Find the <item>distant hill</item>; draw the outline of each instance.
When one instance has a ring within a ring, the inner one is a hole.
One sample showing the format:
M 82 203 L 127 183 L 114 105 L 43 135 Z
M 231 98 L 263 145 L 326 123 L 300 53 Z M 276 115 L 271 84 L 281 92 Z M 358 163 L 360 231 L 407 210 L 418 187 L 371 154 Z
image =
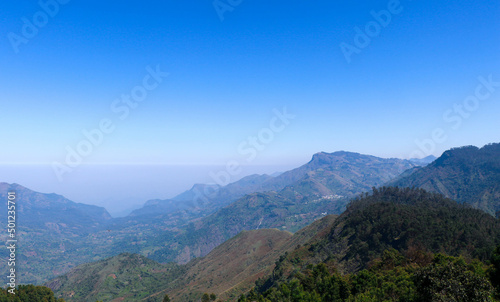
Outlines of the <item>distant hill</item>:
M 19 279 L 24 283 L 33 283 L 38 284 L 48 276 L 60 273 L 75 265 L 74 259 L 65 257 L 66 253 L 72 250 L 79 244 L 81 239 L 105 228 L 111 217 L 105 209 L 101 207 L 76 203 L 56 194 L 47 194 L 35 192 L 17 184 L 0 183 L 0 199 L 7 200 L 7 193 L 13 190 L 16 194 L 16 219 L 17 233 L 21 248 L 18 251 L 17 265 L 20 273 Z M 3 230 L 6 226 L 7 215 L 0 215 L 0 224 Z M 3 257 L 7 255 L 7 249 L 1 249 L 0 254 Z M 1 272 L 6 273 L 8 266 L 1 266 Z M 2 241 L 6 241 L 6 232 L 0 235 Z M 57 262 L 57 266 L 51 265 Z
M 159 264 L 145 257 L 138 255 L 125 253 L 111 258 L 91 263 L 81 265 L 73 269 L 68 273 L 45 284 L 53 290 L 58 298 L 62 298 L 66 301 L 138 301 L 168 286 L 169 283 L 184 273 L 183 267 L 173 264 Z
M 350 198 L 362 192 L 370 191 L 373 186 L 377 187 L 396 177 L 408 169 L 417 166 L 407 160 L 392 158 L 388 159 L 351 152 L 339 151 L 340 152 L 328 153 L 322 152 L 314 154 L 310 162 L 296 169 L 284 173 L 276 178 L 293 179 L 294 181 L 291 185 L 286 187 L 282 194 L 290 196 L 291 194 L 300 195 L 314 195 L 321 196 L 336 195 Z
M 140 300 L 149 301 L 161 301 L 167 293 L 175 301 L 197 301 L 204 292 L 214 293 L 220 298 L 234 298 L 242 292 L 248 291 L 258 279 L 271 273 L 275 263 L 283 253 L 293 250 L 297 246 L 303 244 L 318 233 L 325 232 L 325 228 L 337 217 L 328 215 L 293 235 L 291 233 L 272 229 L 245 231 L 213 250 L 210 254 L 203 258 L 196 259 L 185 265 L 181 266 L 174 264 L 160 264 L 139 255 L 123 254 L 93 263 L 80 265 L 64 275 L 56 278 L 45 284 L 53 290 L 58 297 L 62 297 L 67 301 L 96 301 L 97 299 L 105 301 L 136 301 Z
M 407 160 L 395 159 L 384 159 L 351 152 L 340 151 L 332 153 L 321 152 L 314 155 L 310 162 L 298 168 L 279 174 L 275 177 L 267 175 L 251 175 L 222 187 L 215 184 L 196 184 L 189 190 L 171 199 L 165 200 L 148 200 L 143 207 L 132 212 L 129 216 L 135 219 L 156 219 L 168 214 L 170 221 L 175 217 L 183 217 L 187 215 L 191 218 L 196 218 L 206 216 L 248 194 L 260 192 L 279 191 L 288 186 L 297 184 L 296 188 L 306 190 L 302 194 L 311 194 L 312 191 L 319 196 L 334 194 L 341 194 L 345 196 L 352 196 L 362 191 L 370 190 L 372 186 L 378 186 L 392 179 L 407 169 L 420 165 Z M 328 178 L 332 178 L 331 182 Z
M 432 192 L 437 192 L 457 201 L 470 204 L 476 208 L 481 209 L 493 215 L 500 210 L 500 144 L 492 144 L 479 148 L 472 146 L 451 149 L 445 152 L 437 159 L 427 166 L 416 170 L 411 174 L 389 183 L 388 185 L 404 187 L 416 187 L 425 189 Z
M 255 174 L 244 177 L 237 181 L 224 186 L 213 184 L 195 184 L 191 189 L 180 194 L 171 199 L 162 200 L 156 199 L 147 201 L 142 208 L 133 211 L 129 216 L 134 218 L 143 220 L 162 219 L 162 215 L 168 215 L 169 220 L 176 219 L 180 221 L 184 219 L 193 219 L 206 216 L 225 206 L 247 194 L 255 192 L 266 191 L 270 188 L 264 184 L 274 177 L 267 175 L 259 175 Z M 278 184 L 274 183 L 271 188 L 283 188 L 287 183 Z
M 173 198 L 173 200 L 182 201 L 184 202 L 189 201 L 198 202 L 202 201 L 201 198 L 197 200 L 201 195 L 209 200 L 214 199 L 218 200 L 222 203 L 226 203 L 234 200 L 246 194 L 261 191 L 267 191 L 269 187 L 267 183 L 275 177 L 264 174 L 265 175 L 253 174 L 242 178 L 225 186 L 222 186 L 214 184 L 199 184 L 195 185 L 189 190 Z M 284 187 L 288 183 L 277 184 L 278 187 Z
M 60 195 L 54 194 L 46 194 L 33 191 L 17 184 L 0 183 L 0 198 L 6 201 L 8 192 L 12 191 L 16 192 L 17 205 L 18 225 L 22 227 L 42 229 L 47 229 L 56 232 L 68 232 L 78 234 L 96 231 L 112 218 L 104 208 L 96 206 L 77 203 L 67 199 Z M 0 223 L 4 224 L 6 220 L 6 215 L 0 215 Z
M 325 229 L 337 216 L 330 215 L 313 223 L 294 234 L 274 229 L 267 229 L 244 231 L 217 247 L 204 258 L 194 260 L 187 265 L 188 271 L 179 279 L 180 283 L 164 291 L 172 298 L 179 301 L 195 300 L 205 293 L 215 293 L 220 299 L 234 299 L 251 288 L 257 280 L 270 274 L 276 262 L 282 254 L 290 251 L 303 244 L 319 233 L 326 231 Z
M 185 230 L 174 236 L 175 240 L 170 239 L 171 243 L 160 249 L 156 250 L 148 256 L 160 262 L 175 261 L 179 263 L 187 263 L 193 258 L 205 256 L 215 247 L 242 231 L 263 228 L 276 228 L 294 232 L 327 214 L 338 214 L 342 212 L 349 199 L 362 192 L 369 191 L 372 187 L 381 185 L 415 165 L 406 160 L 396 159 L 386 159 L 355 153 L 342 151 L 333 153 L 319 153 L 314 155 L 310 162 L 296 169 L 283 173 L 277 177 L 266 180 L 265 186 L 274 186 L 288 182 L 295 181 L 290 185 L 279 191 L 258 192 L 246 195 L 227 206 L 208 216 L 190 223 Z
M 432 162 L 437 159 L 434 155 L 430 155 L 424 158 L 418 159 L 420 158 L 413 158 L 409 160 L 411 162 L 418 165 L 423 166 L 424 166 L 431 163 Z
M 341 188 L 343 192 L 336 192 L 346 194 L 359 191 L 357 187 L 362 186 L 369 190 L 371 184 L 381 184 L 397 176 L 404 171 L 417 165 L 407 160 L 393 158 L 388 159 L 352 152 L 340 151 L 332 153 L 320 152 L 313 155 L 312 159 L 306 164 L 298 168 L 285 172 L 274 178 L 268 181 L 266 185 L 271 187 L 272 185 L 282 183 L 294 184 L 298 182 L 304 181 L 311 185 L 314 183 L 332 188 L 332 184 L 336 183 L 335 189 Z M 328 179 L 331 179 L 329 185 L 324 181 Z

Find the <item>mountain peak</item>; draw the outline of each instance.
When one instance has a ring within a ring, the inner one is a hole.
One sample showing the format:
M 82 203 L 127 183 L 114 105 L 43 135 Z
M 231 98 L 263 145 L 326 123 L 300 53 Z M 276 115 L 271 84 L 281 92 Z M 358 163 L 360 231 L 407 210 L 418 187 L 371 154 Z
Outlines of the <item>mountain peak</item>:
M 344 151 L 338 151 L 331 153 L 323 152 L 323 151 L 317 153 L 313 155 L 311 161 L 308 163 L 314 163 L 329 164 L 335 161 L 339 161 L 342 158 L 346 156 L 358 156 L 361 154 L 352 152 Z

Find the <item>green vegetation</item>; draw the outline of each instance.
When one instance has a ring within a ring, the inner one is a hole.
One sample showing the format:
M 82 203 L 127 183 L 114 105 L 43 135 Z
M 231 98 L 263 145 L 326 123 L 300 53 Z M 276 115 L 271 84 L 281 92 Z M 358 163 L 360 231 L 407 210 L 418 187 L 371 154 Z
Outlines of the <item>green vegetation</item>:
M 96 293 L 100 294 L 100 299 L 107 301 L 114 297 L 132 301 L 143 296 L 129 294 L 140 290 L 149 294 L 145 301 L 159 302 L 163 299 L 167 300 L 166 295 L 173 301 L 199 301 L 202 297 L 203 293 L 213 293 L 222 299 L 236 298 L 243 292 L 248 291 L 259 277 L 266 276 L 271 273 L 275 260 L 286 251 L 291 251 L 298 245 L 303 244 L 319 233 L 328 233 L 328 227 L 336 217 L 329 215 L 294 234 L 274 229 L 267 229 L 247 231 L 243 232 L 214 249 L 209 255 L 201 259 L 197 259 L 184 266 L 168 265 L 159 264 L 139 256 L 127 255 L 121 255 L 102 261 L 90 264 L 81 265 L 66 274 L 51 281 L 48 285 L 55 290 L 56 295 L 63 297 L 68 301 L 95 301 Z M 155 279 L 146 277 L 137 266 L 144 265 L 143 271 L 149 268 L 155 268 Z M 137 280 L 138 273 L 142 276 L 142 281 Z M 87 283 L 94 286 L 82 287 Z M 147 287 L 141 287 L 145 282 Z
M 490 279 L 492 283 L 492 284 L 496 289 L 496 296 L 499 300 L 500 298 L 500 245 L 495 251 L 492 256 L 491 259 L 491 264 L 492 266 L 490 270 Z
M 93 263 L 82 265 L 69 273 L 51 281 L 47 285 L 55 291 L 58 297 L 61 297 L 68 301 L 93 301 L 97 300 L 110 301 L 116 298 L 121 298 L 121 301 L 137 301 L 145 298 L 154 293 L 159 292 L 168 286 L 169 283 L 176 279 L 184 273 L 184 268 L 176 264 L 160 264 L 142 256 L 129 254 L 121 254 L 115 257 Z
M 353 200 L 342 215 L 332 224 L 328 233 L 314 238 L 305 244 L 280 257 L 271 276 L 257 282 L 257 288 L 263 293 L 273 288 L 277 291 L 283 283 L 297 289 L 301 283 L 288 283 L 295 279 L 301 281 L 300 274 L 305 274 L 311 267 L 322 263 L 337 270 L 340 274 L 363 277 L 363 270 L 369 269 L 389 250 L 395 250 L 422 267 L 431 263 L 428 255 L 441 253 L 466 259 L 476 259 L 485 262 L 493 258 L 492 263 L 497 263 L 493 252 L 500 243 L 500 221 L 481 211 L 453 201 L 435 193 L 429 193 L 421 189 L 382 187 Z M 391 273 L 403 282 L 415 273 L 405 266 Z M 495 269 L 488 272 L 497 277 Z M 405 289 L 403 285 L 397 285 L 401 289 Z M 377 281 L 381 287 L 382 281 Z M 435 268 L 433 272 L 438 272 Z
M 51 289 L 46 287 L 41 286 L 27 285 L 21 285 L 15 290 L 15 294 L 11 294 L 5 289 L 0 289 L 0 302 L 64 302 L 64 299 L 56 299 Z
M 417 302 L 454 301 L 473 302 L 494 301 L 492 283 L 487 279 L 488 267 L 479 261 L 466 262 L 462 257 L 454 257 L 438 254 L 433 257 L 420 251 L 424 258 L 433 259 L 428 263 L 423 263 L 414 258 L 405 257 L 396 250 L 392 249 L 384 251 L 383 256 L 372 263 L 371 267 L 354 274 L 340 275 L 334 268 L 330 268 L 323 263 L 308 268 L 304 273 L 300 273 L 290 280 L 279 284 L 264 291 L 258 288 L 254 289 L 248 294 L 240 297 L 239 302 L 257 301 L 262 302 L 320 302 L 349 301 L 386 301 Z
M 201 302 L 205 302 L 216 301 L 217 297 L 214 293 L 210 294 L 206 293 L 204 293 L 201 299 Z
M 488 259 L 495 246 L 500 243 L 500 224 L 498 220 L 479 210 L 473 209 L 466 205 L 461 205 L 436 193 L 429 193 L 421 189 L 383 187 L 372 191 L 371 195 L 365 194 L 352 202 L 344 216 L 344 225 L 339 237 L 347 238 L 350 246 L 346 257 L 351 258 L 355 256 L 361 257 L 361 262 L 368 263 L 372 257 L 377 257 L 383 251 L 389 248 L 394 248 L 401 251 L 414 247 L 428 251 L 441 252 L 456 256 L 462 255 L 483 260 Z
M 488 213 L 494 216 L 500 209 L 500 144 L 492 144 L 479 148 L 472 146 L 451 149 L 445 152 L 437 160 L 425 167 L 417 170 L 409 176 L 402 177 L 398 180 L 391 182 L 390 186 L 409 187 L 419 187 L 431 192 L 435 192 L 440 193 L 452 199 L 462 203 L 467 203 Z
M 167 296 L 173 301 L 197 301 L 209 298 L 212 291 L 223 300 L 235 301 L 255 283 L 256 288 L 240 299 L 279 301 L 431 301 L 451 301 L 462 295 L 471 302 L 499 292 L 500 246 L 500 220 L 467 205 L 459 204 L 436 193 L 429 193 L 421 189 L 382 187 L 353 200 L 340 217 L 328 216 L 293 234 L 273 229 L 256 230 L 243 232 L 216 248 L 205 258 L 195 260 L 184 266 L 174 266 L 156 275 L 147 269 L 155 267 L 160 270 L 162 266 L 147 259 L 135 258 L 130 255 L 121 256 L 123 261 L 112 258 L 105 263 L 80 266 L 67 275 L 52 281 L 61 286 L 55 291 L 70 302 L 69 294 L 77 295 L 87 301 L 97 297 L 103 300 L 120 297 L 128 301 L 143 299 L 147 301 L 160 301 Z M 136 275 L 144 278 L 138 285 Z M 445 277 L 447 282 L 437 282 Z M 109 278 L 114 273 L 117 278 Z
M 434 259 L 433 263 L 417 271 L 414 277 L 418 295 L 420 301 L 486 301 L 493 296 L 493 288 L 487 279 L 484 267 L 478 262 L 467 265 L 462 258 L 457 258 L 441 255 L 437 255 Z
M 500 242 L 500 221 L 481 211 L 459 204 L 436 193 L 429 193 L 421 189 L 382 187 L 353 200 L 334 226 L 328 237 L 324 238 L 308 247 L 308 252 L 320 260 L 332 259 L 336 261 L 343 272 L 351 273 L 364 268 L 372 260 L 381 256 L 383 251 L 392 248 L 402 252 L 412 250 L 430 251 L 436 253 L 444 253 L 454 256 L 464 255 L 469 258 L 477 258 L 483 261 L 489 259 L 493 250 Z

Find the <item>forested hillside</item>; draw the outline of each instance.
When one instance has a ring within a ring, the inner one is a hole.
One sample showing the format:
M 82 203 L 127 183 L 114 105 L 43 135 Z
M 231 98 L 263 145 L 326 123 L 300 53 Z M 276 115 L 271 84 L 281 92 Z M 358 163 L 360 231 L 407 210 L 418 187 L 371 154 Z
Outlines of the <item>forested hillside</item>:
M 411 174 L 389 183 L 391 186 L 410 187 L 419 187 L 431 192 L 441 193 L 447 197 L 457 201 L 470 204 L 475 207 L 487 212 L 495 216 L 500 209 L 500 144 L 496 143 L 487 145 L 481 148 L 470 146 L 451 149 L 443 153 L 441 157 L 425 167 L 417 169 Z
M 418 301 L 423 289 L 417 290 L 419 285 L 430 281 L 424 278 L 418 279 L 425 271 L 442 277 L 457 271 L 465 271 L 465 278 L 470 275 L 470 288 L 480 288 L 488 295 L 491 284 L 498 286 L 497 268 L 486 266 L 494 258 L 498 266 L 498 250 L 494 253 L 495 248 L 500 244 L 500 221 L 493 217 L 468 205 L 459 204 L 436 193 L 429 193 L 421 189 L 383 187 L 353 200 L 348 207 L 346 212 L 333 222 L 330 232 L 325 236 L 317 237 L 290 253 L 284 254 L 277 262 L 272 275 L 258 282 L 256 290 L 272 301 L 279 301 L 276 291 L 291 294 L 291 287 L 298 291 L 304 290 L 312 295 L 305 300 L 289 300 L 293 301 L 335 301 L 322 297 L 325 284 L 312 284 L 308 278 L 317 278 L 313 268 L 323 264 L 330 268 L 328 278 L 337 291 L 344 288 L 343 299 L 354 298 L 362 300 L 363 295 L 356 298 L 358 294 L 365 292 L 376 301 L 381 301 L 386 286 L 402 289 L 400 285 L 392 284 L 397 280 L 408 283 L 412 292 L 410 300 L 404 300 L 406 293 L 400 292 L 396 301 Z M 390 258 L 401 257 L 402 261 L 391 265 L 391 269 L 375 269 L 382 258 L 386 257 L 389 250 Z M 369 284 L 357 284 L 358 277 L 371 270 Z M 467 268 L 470 263 L 479 266 Z M 449 297 L 444 300 L 426 300 L 429 301 L 448 301 Z M 451 258 L 437 254 L 447 255 L 460 258 Z M 466 301 L 484 301 L 482 300 L 462 300 Z M 462 282 L 458 278 L 455 282 Z M 386 280 L 393 280 L 386 284 Z M 399 275 L 406 271 L 404 276 Z

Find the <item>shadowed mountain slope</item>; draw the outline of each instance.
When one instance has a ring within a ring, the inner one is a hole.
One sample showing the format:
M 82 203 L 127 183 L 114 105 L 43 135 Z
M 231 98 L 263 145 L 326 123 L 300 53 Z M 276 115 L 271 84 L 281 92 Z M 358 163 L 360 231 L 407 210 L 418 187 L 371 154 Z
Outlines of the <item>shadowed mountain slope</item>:
M 416 170 L 411 174 L 389 183 L 391 186 L 410 187 L 419 187 L 431 192 L 437 192 L 457 201 L 467 203 L 493 215 L 500 210 L 500 144 L 491 144 L 480 148 L 472 146 L 457 148 L 446 151 L 436 160 L 427 166 Z

